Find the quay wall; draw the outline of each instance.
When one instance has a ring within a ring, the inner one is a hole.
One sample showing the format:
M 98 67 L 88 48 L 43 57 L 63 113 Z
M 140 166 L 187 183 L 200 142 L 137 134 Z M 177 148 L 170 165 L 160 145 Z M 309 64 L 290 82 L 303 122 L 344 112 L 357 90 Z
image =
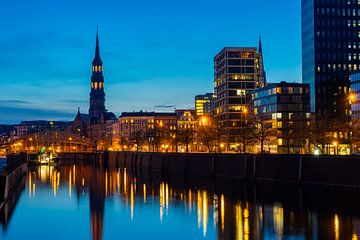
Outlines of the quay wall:
M 235 179 L 242 179 L 289 182 L 315 184 L 334 186 L 355 187 L 360 187 L 360 156 L 337 156 L 287 155 L 255 155 L 233 154 L 206 154 L 200 153 L 196 154 L 160 153 L 130 152 L 105 152 L 104 161 L 110 164 L 115 164 L 120 167 L 131 169 L 139 169 L 158 172 L 165 174 L 175 174 L 187 176 L 216 177 L 215 178 L 223 177 Z

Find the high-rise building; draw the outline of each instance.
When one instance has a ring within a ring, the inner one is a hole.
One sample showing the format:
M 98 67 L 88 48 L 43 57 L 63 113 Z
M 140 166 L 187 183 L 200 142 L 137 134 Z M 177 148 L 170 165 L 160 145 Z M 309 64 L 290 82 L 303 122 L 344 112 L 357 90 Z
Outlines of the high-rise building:
M 350 84 L 349 77 L 352 71 L 358 70 L 360 66 L 360 3 L 356 0 L 302 0 L 302 65 L 303 69 L 302 73 L 303 83 L 310 83 L 311 93 L 311 108 L 317 118 L 335 119 L 346 120 L 350 118 L 350 107 L 348 99 L 350 88 Z
M 349 100 L 351 104 L 351 115 L 353 120 L 359 120 L 360 118 L 360 72 L 359 72 L 352 74 L 350 78 L 351 82 L 351 94 Z
M 207 93 L 203 95 L 199 95 L 195 96 L 195 106 L 196 116 L 211 115 L 213 114 L 214 108 L 214 94 L 212 93 Z
M 104 121 L 106 111 L 105 106 L 105 97 L 104 86 L 103 67 L 103 63 L 100 56 L 99 42 L 98 35 L 97 31 L 96 38 L 96 42 L 95 55 L 92 64 L 91 88 L 90 97 L 90 104 L 89 113 L 91 124 L 96 124 L 101 122 L 99 121 Z
M 261 37 L 259 43 L 259 48 L 253 47 L 226 47 L 217 54 L 214 59 L 214 70 L 215 74 L 214 85 L 216 99 L 215 102 L 215 117 L 222 126 L 226 134 L 228 145 L 231 149 L 236 149 L 239 137 L 243 120 L 243 113 L 247 107 L 247 97 L 248 93 L 259 87 L 263 87 L 266 80 L 263 61 L 261 41 Z

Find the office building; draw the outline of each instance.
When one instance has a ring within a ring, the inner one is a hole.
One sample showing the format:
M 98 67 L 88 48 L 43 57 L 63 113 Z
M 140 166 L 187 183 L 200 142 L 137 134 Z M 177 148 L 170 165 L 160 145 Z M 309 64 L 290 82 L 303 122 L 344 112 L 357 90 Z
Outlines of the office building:
M 349 100 L 351 104 L 351 115 L 353 120 L 357 120 L 360 119 L 360 72 L 358 72 L 353 74 L 352 74 L 350 78 L 351 84 L 351 93 L 349 99 Z
M 214 59 L 214 70 L 215 74 L 214 85 L 216 99 L 215 102 L 215 109 L 214 113 L 217 120 L 223 127 L 225 132 L 224 136 L 224 140 L 228 142 L 227 146 L 229 150 L 237 148 L 239 135 L 241 134 L 241 128 L 243 120 L 243 113 L 247 107 L 247 100 L 246 96 L 253 90 L 264 86 L 266 80 L 263 61 L 261 39 L 259 40 L 259 48 L 253 47 L 226 47 L 217 54 Z
M 272 153 L 287 154 L 293 154 L 304 153 L 306 145 L 306 136 L 303 134 L 310 125 L 311 116 L 310 107 L 310 88 L 308 84 L 292 83 L 283 82 L 279 83 L 271 83 L 266 85 L 265 87 L 254 90 L 251 96 L 251 107 L 257 119 L 261 118 L 262 122 L 257 122 L 257 124 L 264 124 L 265 128 L 273 130 L 268 132 L 272 134 L 268 138 L 264 150 Z M 259 150 L 259 145 L 257 148 L 257 153 Z
M 350 84 L 349 77 L 352 72 L 358 70 L 360 65 L 360 5 L 358 0 L 302 0 L 302 76 L 303 82 L 310 84 L 311 94 L 311 109 L 315 114 L 316 118 L 346 120 L 350 119 L 350 105 L 348 100 L 350 88 Z
M 195 106 L 196 116 L 211 115 L 213 115 L 214 107 L 214 94 L 212 93 L 207 93 L 203 95 L 199 95 L 195 96 Z

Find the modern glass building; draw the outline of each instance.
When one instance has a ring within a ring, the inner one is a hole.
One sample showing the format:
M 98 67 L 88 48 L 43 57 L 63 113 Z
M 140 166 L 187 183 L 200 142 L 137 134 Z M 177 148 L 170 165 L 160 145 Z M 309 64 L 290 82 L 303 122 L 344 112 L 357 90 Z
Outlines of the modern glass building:
M 352 74 L 350 78 L 351 84 L 351 94 L 350 99 L 351 105 L 352 119 L 360 119 L 360 72 L 359 72 Z
M 303 82 L 309 84 L 311 89 L 311 108 L 317 118 L 331 118 L 345 120 L 350 118 L 350 105 L 348 100 L 350 89 L 350 82 L 349 77 L 352 72 L 358 70 L 360 66 L 360 1 L 356 0 L 302 0 L 302 74 Z
M 282 82 L 267 84 L 265 87 L 254 90 L 251 96 L 251 107 L 255 115 L 262 118 L 267 128 L 274 130 L 272 136 L 269 136 L 269 140 L 266 144 L 266 149 L 273 153 L 286 154 L 296 154 L 304 152 L 306 142 L 304 133 L 302 134 L 310 124 L 311 115 L 310 108 L 310 88 L 308 84 L 292 83 Z
M 196 116 L 211 115 L 213 114 L 214 108 L 214 94 L 212 93 L 207 93 L 203 95 L 199 95 L 195 96 L 195 106 Z
M 247 95 L 256 88 L 263 87 L 265 83 L 265 73 L 263 67 L 263 60 L 260 40 L 259 48 L 249 47 L 226 47 L 217 54 L 214 59 L 214 86 L 216 99 L 215 102 L 215 117 L 223 127 L 225 132 L 229 150 L 236 149 L 238 148 L 244 114 L 247 110 Z

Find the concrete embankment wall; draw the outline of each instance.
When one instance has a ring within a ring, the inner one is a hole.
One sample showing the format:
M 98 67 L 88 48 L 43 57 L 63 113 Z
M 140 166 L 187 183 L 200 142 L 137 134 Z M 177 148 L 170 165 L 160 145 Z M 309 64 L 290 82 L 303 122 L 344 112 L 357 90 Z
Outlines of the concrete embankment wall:
M 188 176 L 221 177 L 227 177 L 237 179 L 267 180 L 272 181 L 297 182 L 335 186 L 356 187 L 360 187 L 360 157 L 356 156 L 321 156 L 299 155 L 252 155 L 230 154 L 192 154 L 125 152 L 105 152 L 105 160 L 109 164 L 115 163 L 121 167 L 125 167 L 129 169 L 141 169 L 160 172 L 166 174 L 178 174 Z
M 20 183 L 25 182 L 25 178 L 27 171 L 26 154 L 21 154 L 15 155 L 7 155 L 7 163 L 4 169 L 0 173 L 0 208 L 1 210 L 5 203 L 11 199 L 13 193 L 17 191 L 17 192 L 22 191 L 18 187 Z
M 98 159 L 98 158 L 102 158 L 102 155 L 100 155 L 93 153 L 79 153 L 73 152 L 75 153 L 59 153 L 58 156 L 59 159 L 61 164 L 78 164 L 91 163 Z

